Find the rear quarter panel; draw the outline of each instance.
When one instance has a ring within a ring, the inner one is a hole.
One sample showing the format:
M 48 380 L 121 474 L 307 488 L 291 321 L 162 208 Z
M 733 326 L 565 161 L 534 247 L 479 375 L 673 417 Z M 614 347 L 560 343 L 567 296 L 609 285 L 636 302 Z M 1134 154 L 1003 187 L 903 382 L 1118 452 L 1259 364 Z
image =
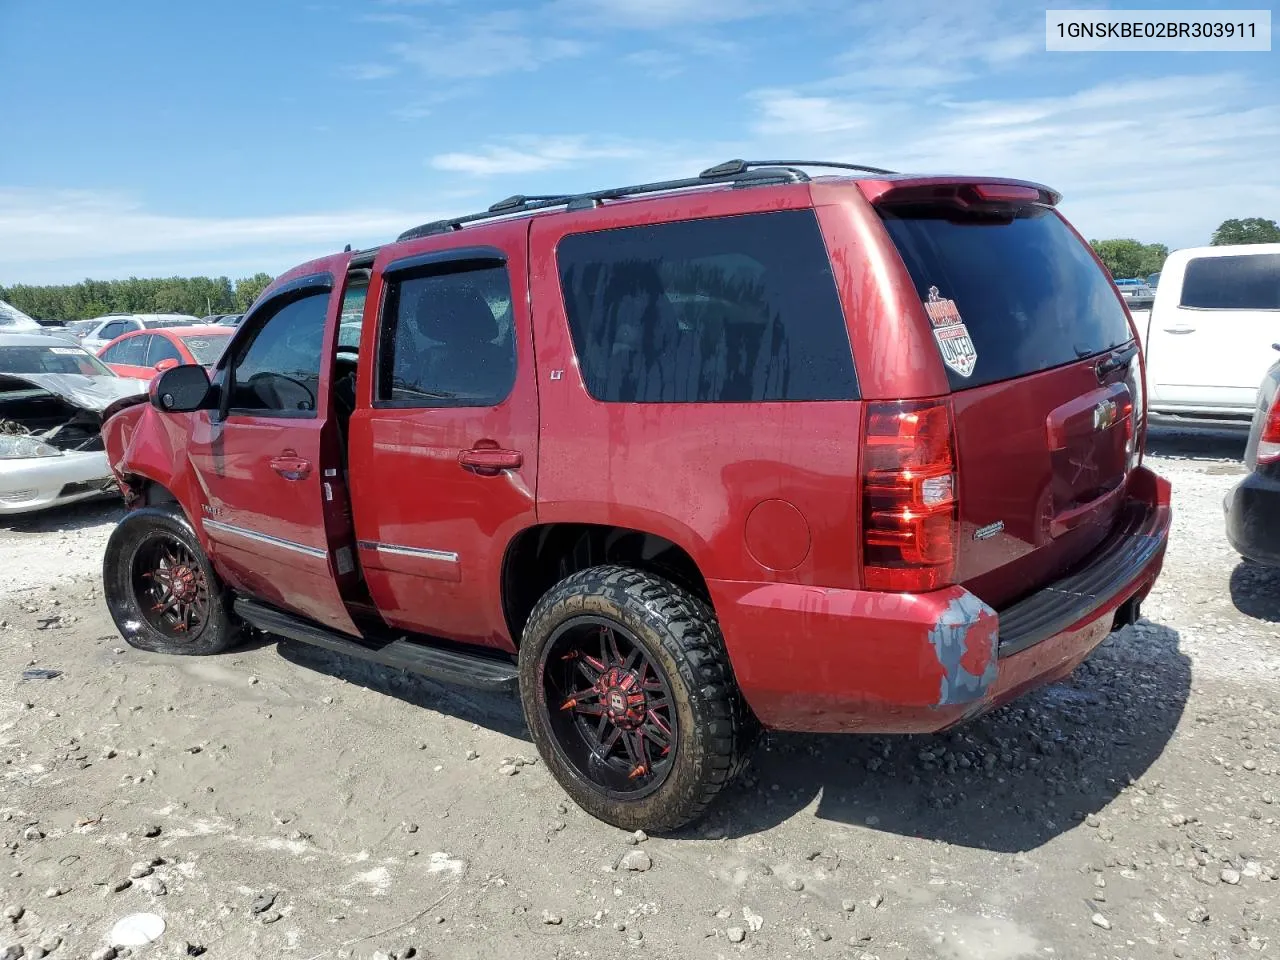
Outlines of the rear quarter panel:
M 853 586 L 856 578 L 856 498 L 861 402 L 683 403 L 601 403 L 590 396 L 579 371 L 560 284 L 554 249 L 567 233 L 684 219 L 808 207 L 812 203 L 807 185 L 717 191 L 533 219 L 530 238 L 532 315 L 537 353 L 541 421 L 537 516 L 542 523 L 579 522 L 619 525 L 663 536 L 687 550 L 707 578 L 830 585 Z M 748 522 L 754 534 L 748 547 Z

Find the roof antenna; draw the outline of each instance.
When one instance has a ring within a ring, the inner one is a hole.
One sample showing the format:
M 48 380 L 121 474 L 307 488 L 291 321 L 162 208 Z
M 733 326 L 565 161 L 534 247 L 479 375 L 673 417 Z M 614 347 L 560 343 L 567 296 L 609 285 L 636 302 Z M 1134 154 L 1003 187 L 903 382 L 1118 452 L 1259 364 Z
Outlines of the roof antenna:
M 344 252 L 351 252 L 352 248 L 351 244 L 347 243 L 344 248 Z

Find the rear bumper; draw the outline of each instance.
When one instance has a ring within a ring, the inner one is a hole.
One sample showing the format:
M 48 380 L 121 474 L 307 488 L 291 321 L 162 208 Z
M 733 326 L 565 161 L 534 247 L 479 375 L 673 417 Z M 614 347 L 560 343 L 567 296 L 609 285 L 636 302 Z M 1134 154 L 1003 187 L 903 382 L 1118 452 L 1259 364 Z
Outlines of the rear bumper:
M 1244 557 L 1262 564 L 1280 566 L 1280 476 L 1273 476 L 1271 468 L 1267 468 L 1267 473 L 1253 472 L 1228 492 L 1224 503 L 1226 535 L 1231 546 Z
M 931 732 L 949 727 L 1069 674 L 1110 632 L 1122 605 L 1127 615 L 1147 595 L 1161 570 L 1171 521 L 1170 484 L 1143 468 L 1132 478 L 1126 519 L 1117 532 L 1076 571 L 999 614 L 961 586 L 915 595 L 832 589 L 792 584 L 709 581 L 710 588 L 738 683 L 752 709 L 766 726 L 794 731 L 889 733 Z

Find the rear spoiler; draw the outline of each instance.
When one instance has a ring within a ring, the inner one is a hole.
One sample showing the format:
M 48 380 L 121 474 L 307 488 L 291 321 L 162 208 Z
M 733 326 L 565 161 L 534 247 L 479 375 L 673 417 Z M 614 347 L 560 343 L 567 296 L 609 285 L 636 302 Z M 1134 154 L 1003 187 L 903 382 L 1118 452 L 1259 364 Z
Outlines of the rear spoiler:
M 1061 194 L 1044 185 L 1029 181 L 1001 178 L 946 176 L 914 177 L 904 177 L 860 179 L 855 182 L 869 202 L 877 206 L 895 204 L 940 203 L 979 210 L 985 207 L 1002 207 L 1026 205 L 1056 206 L 1062 198 Z

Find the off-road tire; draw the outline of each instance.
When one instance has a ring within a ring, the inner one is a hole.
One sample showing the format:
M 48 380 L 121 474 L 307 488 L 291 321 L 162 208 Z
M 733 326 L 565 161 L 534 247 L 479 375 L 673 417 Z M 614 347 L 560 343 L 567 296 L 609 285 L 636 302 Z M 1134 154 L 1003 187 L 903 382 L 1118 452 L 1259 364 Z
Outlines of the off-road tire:
M 239 624 L 230 609 L 230 595 L 223 588 L 186 516 L 175 503 L 137 508 L 122 519 L 109 538 L 103 561 L 103 580 L 106 603 L 117 628 L 127 643 L 136 648 L 156 653 L 190 655 L 212 655 L 231 649 L 240 639 Z M 208 598 L 205 617 L 199 628 L 179 637 L 172 636 L 154 626 L 143 612 L 134 584 L 134 564 L 140 550 L 165 538 L 171 539 L 186 548 L 206 581 Z
M 735 681 L 716 615 L 709 604 L 684 589 L 654 574 L 619 565 L 600 565 L 572 574 L 548 591 L 536 605 L 524 629 L 519 655 L 519 679 L 523 708 L 535 745 L 551 773 L 578 805 L 598 819 L 626 830 L 671 831 L 697 820 L 745 765 L 760 727 L 743 700 Z M 666 673 L 677 715 L 675 757 L 667 776 L 655 792 L 636 800 L 617 800 L 582 774 L 564 754 L 549 723 L 547 697 L 542 674 L 543 652 L 559 625 L 584 614 L 617 622 L 639 641 L 647 656 Z

